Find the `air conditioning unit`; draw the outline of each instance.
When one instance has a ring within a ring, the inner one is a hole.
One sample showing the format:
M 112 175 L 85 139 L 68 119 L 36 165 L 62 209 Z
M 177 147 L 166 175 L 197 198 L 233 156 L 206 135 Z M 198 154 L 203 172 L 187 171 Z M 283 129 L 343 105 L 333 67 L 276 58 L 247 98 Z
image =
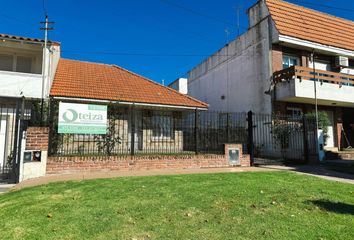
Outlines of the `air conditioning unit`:
M 349 65 L 349 61 L 348 57 L 341 56 L 337 56 L 335 60 L 335 66 L 338 67 L 348 67 Z

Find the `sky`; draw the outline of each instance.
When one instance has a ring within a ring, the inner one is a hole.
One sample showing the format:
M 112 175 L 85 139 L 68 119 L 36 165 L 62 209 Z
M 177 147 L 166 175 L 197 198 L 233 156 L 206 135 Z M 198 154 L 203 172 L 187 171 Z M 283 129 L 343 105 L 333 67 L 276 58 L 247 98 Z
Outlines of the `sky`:
M 50 21 L 55 21 L 54 30 L 49 32 L 49 39 L 61 42 L 62 57 L 79 60 L 115 64 L 166 85 L 179 77 L 186 77 L 187 72 L 210 55 L 247 30 L 248 22 L 246 10 L 256 2 L 256 0 L 59 0 L 0 0 L 0 33 L 39 38 L 44 38 L 44 33 L 39 29 L 46 13 L 48 14 Z M 287 0 L 291 2 L 354 21 L 354 0 Z M 239 11 L 239 29 L 237 22 Z

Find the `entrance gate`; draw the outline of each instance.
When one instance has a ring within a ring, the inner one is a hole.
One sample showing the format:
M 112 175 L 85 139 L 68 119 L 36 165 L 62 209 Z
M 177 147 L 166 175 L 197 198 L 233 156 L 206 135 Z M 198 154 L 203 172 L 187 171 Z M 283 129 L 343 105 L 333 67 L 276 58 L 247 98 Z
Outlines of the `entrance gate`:
M 277 164 L 285 162 L 292 163 L 306 163 L 313 159 L 317 159 L 317 149 L 316 126 L 315 119 L 305 116 L 269 115 L 271 114 L 256 114 L 249 112 L 248 117 L 250 134 L 252 135 L 251 148 L 251 157 L 254 161 L 255 164 Z
M 13 182 L 18 182 L 19 178 L 19 173 L 22 137 L 24 129 L 24 116 L 26 115 L 26 111 L 24 109 L 24 102 L 22 99 L 18 99 L 0 98 L 0 181 Z M 23 117 L 21 120 L 21 112 Z

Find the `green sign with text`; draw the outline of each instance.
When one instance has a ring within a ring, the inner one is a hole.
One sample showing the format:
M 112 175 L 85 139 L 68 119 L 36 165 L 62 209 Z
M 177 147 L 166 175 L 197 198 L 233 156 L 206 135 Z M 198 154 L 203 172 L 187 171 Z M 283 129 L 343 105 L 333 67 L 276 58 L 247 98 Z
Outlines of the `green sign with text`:
M 103 105 L 83 104 L 79 104 L 59 102 L 59 114 L 58 129 L 58 133 L 65 133 L 88 134 L 107 134 L 107 106 Z

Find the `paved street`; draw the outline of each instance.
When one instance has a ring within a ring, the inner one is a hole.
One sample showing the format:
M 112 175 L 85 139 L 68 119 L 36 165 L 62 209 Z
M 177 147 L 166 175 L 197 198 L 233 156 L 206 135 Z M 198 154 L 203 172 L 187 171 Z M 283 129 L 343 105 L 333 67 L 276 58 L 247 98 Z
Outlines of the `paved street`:
M 16 185 L 14 184 L 0 183 L 0 194 L 2 194 L 6 192 L 10 189 Z

